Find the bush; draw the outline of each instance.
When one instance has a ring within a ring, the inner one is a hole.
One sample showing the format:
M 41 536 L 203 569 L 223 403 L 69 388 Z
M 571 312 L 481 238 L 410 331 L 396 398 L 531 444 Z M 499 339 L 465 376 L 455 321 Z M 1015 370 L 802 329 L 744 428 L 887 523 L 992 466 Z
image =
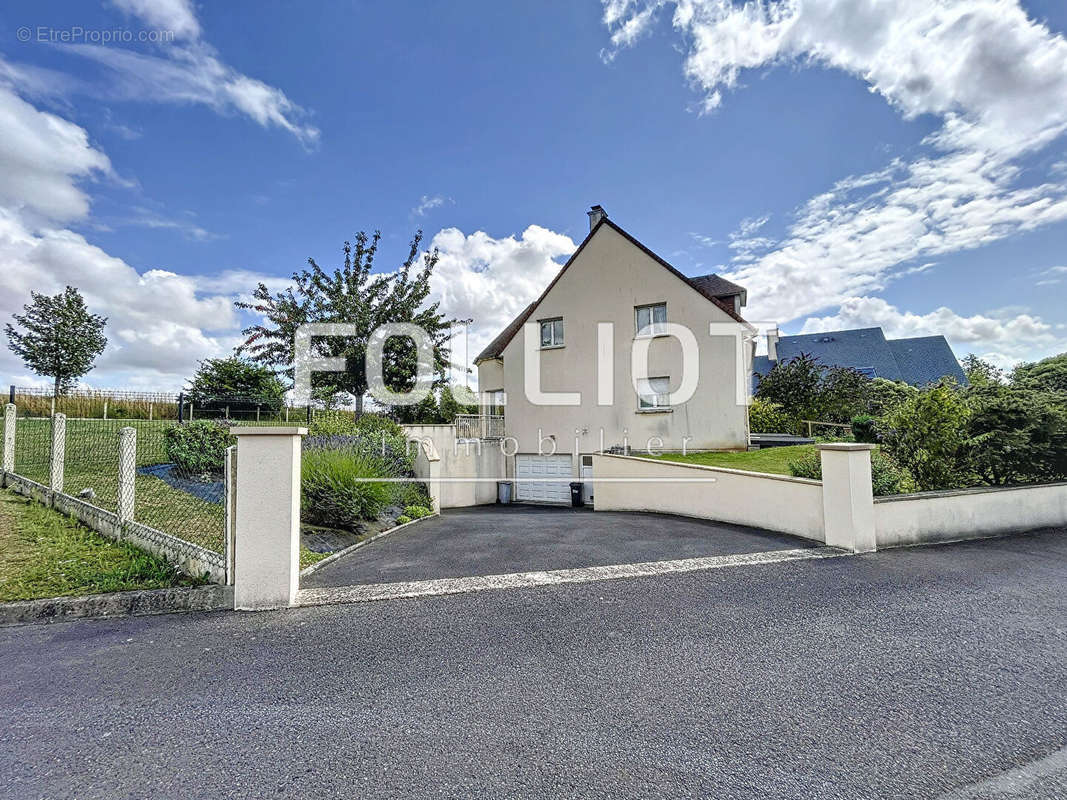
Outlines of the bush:
M 382 465 L 375 460 L 351 450 L 339 449 L 313 448 L 304 450 L 302 465 L 301 499 L 302 519 L 308 523 L 338 528 L 355 528 L 363 520 L 376 520 L 390 500 L 389 484 L 365 479 L 384 477 Z
M 1054 481 L 1067 479 L 1067 410 L 1057 404 L 1057 395 L 1039 391 L 994 385 L 971 389 L 967 394 L 967 403 L 971 413 L 968 422 L 968 465 L 981 481 L 993 485 Z
M 416 505 L 410 505 L 404 509 L 404 515 L 412 519 L 416 519 L 431 515 L 433 513 L 430 508 Z
M 314 437 L 329 436 L 348 436 L 353 435 L 358 431 L 352 413 L 343 411 L 312 411 L 312 421 L 308 427 L 309 435 Z
M 402 515 L 396 518 L 396 524 L 399 525 L 405 524 L 412 521 L 412 519 L 404 515 Z
M 853 417 L 851 421 L 851 429 L 853 437 L 856 442 L 877 444 L 880 440 L 877 428 L 877 422 L 876 418 L 866 414 Z
M 224 472 L 225 450 L 230 446 L 236 444 L 236 438 L 229 433 L 230 423 L 222 420 L 199 420 L 190 423 L 177 425 L 166 428 L 164 432 L 164 447 L 167 458 L 181 470 L 198 474 L 211 473 L 216 474 Z
M 380 440 L 383 433 L 388 437 L 401 437 L 405 435 L 400 425 L 387 417 L 372 413 L 365 413 L 354 421 L 353 432 L 359 435 L 373 437 Z
M 892 381 L 884 378 L 876 377 L 870 383 L 867 400 L 867 412 L 877 418 L 882 418 L 887 416 L 897 409 L 901 404 L 918 393 L 918 389 L 902 381 Z
M 874 496 L 884 496 L 913 491 L 915 487 L 912 478 L 888 457 L 878 450 L 873 450 L 871 454 L 872 486 Z M 795 477 L 822 480 L 821 463 L 821 454 L 816 450 L 812 450 L 789 464 L 790 473 Z
M 754 398 L 749 407 L 749 424 L 751 433 L 794 433 L 796 429 L 796 423 L 779 403 L 758 398 Z
M 967 429 L 970 413 L 955 382 L 950 379 L 944 379 L 939 383 L 917 392 L 902 403 L 886 419 L 882 434 L 884 451 L 898 464 L 909 472 L 915 480 L 918 489 L 923 491 L 954 488 L 966 485 L 970 476 L 966 464 Z

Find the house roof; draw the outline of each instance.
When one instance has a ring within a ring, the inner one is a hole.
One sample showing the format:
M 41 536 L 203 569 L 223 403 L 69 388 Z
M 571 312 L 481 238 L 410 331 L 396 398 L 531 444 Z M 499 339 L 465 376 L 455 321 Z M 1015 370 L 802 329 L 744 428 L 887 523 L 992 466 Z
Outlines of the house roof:
M 663 267 L 690 286 L 734 320 L 744 323 L 745 321 L 731 306 L 724 302 L 706 285 L 695 283 L 608 218 L 603 216 L 597 223 L 539 297 L 522 311 L 475 359 L 476 364 L 485 360 L 501 357 L 505 348 L 570 266 L 582 252 L 586 245 L 603 226 L 609 226 Z M 718 279 L 743 292 L 743 288 L 719 278 Z M 737 294 L 736 290 L 724 294 Z M 706 278 L 719 276 L 700 276 Z
M 965 385 L 966 378 L 945 338 L 937 336 L 887 340 L 879 327 L 781 337 L 777 344 L 778 362 L 788 361 L 804 353 L 818 359 L 822 365 L 851 367 L 868 375 L 922 386 L 949 375 Z M 756 356 L 753 361 L 753 372 L 757 375 L 766 375 L 775 365 L 767 356 Z
M 743 287 L 728 280 L 716 274 L 707 274 L 709 275 L 697 276 L 687 279 L 692 285 L 701 287 L 716 297 L 723 297 L 739 295 L 744 299 L 747 294 L 747 290 Z
M 946 376 L 954 377 L 959 383 L 967 385 L 967 378 L 944 336 L 939 335 L 889 340 L 889 345 L 895 356 L 902 373 L 904 381 L 914 385 L 924 385 L 935 382 Z

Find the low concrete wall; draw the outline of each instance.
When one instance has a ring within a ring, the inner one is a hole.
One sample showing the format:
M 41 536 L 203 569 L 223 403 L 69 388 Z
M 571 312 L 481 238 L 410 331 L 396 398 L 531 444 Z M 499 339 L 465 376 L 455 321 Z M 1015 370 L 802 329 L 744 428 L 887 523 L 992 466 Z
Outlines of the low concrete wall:
M 463 507 L 495 503 L 497 493 L 495 481 L 505 479 L 505 458 L 497 441 L 464 440 L 457 441 L 455 425 L 405 425 L 404 430 L 410 440 L 421 442 L 427 440 L 432 442 L 439 460 L 439 475 L 432 477 L 439 478 L 439 494 L 440 508 Z M 421 458 L 417 463 L 417 475 L 431 481 L 430 474 L 418 474 Z
M 984 488 L 884 497 L 874 499 L 876 539 L 878 549 L 901 546 L 987 537 L 1047 527 L 1067 527 L 1067 483 L 1004 488 Z
M 97 507 L 70 495 L 53 491 L 47 487 L 10 472 L 4 472 L 0 477 L 0 484 L 62 513 L 73 517 L 95 531 L 116 541 L 125 541 L 175 564 L 187 574 L 199 577 L 206 574 L 212 582 L 226 584 L 225 558 L 220 554 L 140 523 L 129 521 L 121 522 L 116 514 Z
M 594 455 L 595 510 L 600 511 L 648 511 L 674 514 L 758 527 L 824 542 L 823 501 L 822 483 L 813 480 L 619 455 Z

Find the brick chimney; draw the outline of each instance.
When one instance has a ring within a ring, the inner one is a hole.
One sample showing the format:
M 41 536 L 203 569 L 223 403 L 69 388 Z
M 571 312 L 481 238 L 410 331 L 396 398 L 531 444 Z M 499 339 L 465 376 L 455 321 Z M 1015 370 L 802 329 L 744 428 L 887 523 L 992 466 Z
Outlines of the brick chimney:
M 594 205 L 588 213 L 590 230 L 590 231 L 603 219 L 607 218 L 607 212 L 599 205 Z

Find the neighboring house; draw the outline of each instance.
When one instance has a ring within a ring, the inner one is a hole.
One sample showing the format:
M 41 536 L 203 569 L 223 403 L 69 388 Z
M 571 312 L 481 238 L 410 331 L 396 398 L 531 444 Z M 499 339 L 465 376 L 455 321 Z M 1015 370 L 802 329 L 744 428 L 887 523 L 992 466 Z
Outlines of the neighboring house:
M 506 474 L 516 480 L 516 499 L 561 502 L 569 498 L 569 482 L 591 473 L 592 453 L 615 447 L 647 448 L 649 442 L 664 449 L 736 449 L 748 447 L 747 406 L 738 400 L 738 379 L 744 399 L 751 367 L 751 347 L 739 347 L 735 337 L 710 334 L 709 322 L 748 325 L 739 314 L 747 299 L 744 288 L 711 274 L 689 279 L 613 222 L 599 205 L 589 211 L 590 233 L 537 300 L 506 327 L 475 360 L 487 413 L 504 415 L 504 435 L 510 439 Z M 681 383 L 681 349 L 678 340 L 657 330 L 666 322 L 684 325 L 695 334 L 699 350 L 699 382 L 697 391 L 686 403 L 671 408 L 668 395 Z M 580 393 L 578 405 L 547 405 L 531 403 L 524 388 L 526 331 L 540 370 L 540 392 Z M 635 392 L 632 380 L 631 349 L 639 330 L 650 326 L 648 382 Z M 610 397 L 598 396 L 598 375 L 611 365 Z M 598 344 L 598 325 L 612 322 L 614 334 Z
M 759 375 L 765 375 L 779 362 L 786 362 L 802 354 L 817 358 L 822 365 L 829 366 L 851 367 L 872 378 L 877 377 L 922 386 L 933 383 L 945 376 L 954 378 L 964 386 L 968 382 L 944 335 L 895 339 L 887 339 L 880 327 L 869 328 L 787 336 L 768 335 L 768 356 L 756 356 L 753 363 L 754 387 Z

